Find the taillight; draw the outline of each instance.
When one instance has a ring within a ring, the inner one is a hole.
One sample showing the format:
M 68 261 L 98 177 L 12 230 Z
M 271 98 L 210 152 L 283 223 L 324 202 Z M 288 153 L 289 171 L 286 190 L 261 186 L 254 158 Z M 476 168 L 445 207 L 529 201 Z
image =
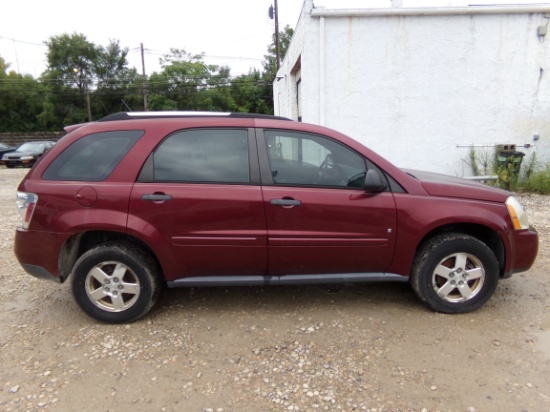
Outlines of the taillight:
M 33 214 L 38 200 L 38 196 L 32 193 L 20 192 L 18 191 L 16 195 L 16 202 L 20 218 L 21 228 L 28 229 Z

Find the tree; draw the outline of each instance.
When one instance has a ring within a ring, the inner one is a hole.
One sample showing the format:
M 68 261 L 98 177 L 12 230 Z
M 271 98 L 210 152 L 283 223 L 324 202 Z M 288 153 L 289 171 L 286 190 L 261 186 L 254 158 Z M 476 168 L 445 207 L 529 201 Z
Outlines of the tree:
M 234 90 L 237 102 L 244 111 L 258 113 L 273 114 L 274 111 L 273 92 L 272 84 L 276 77 L 277 70 L 276 53 L 276 37 L 273 33 L 272 41 L 267 50 L 268 54 L 264 55 L 264 62 L 262 63 L 264 70 L 261 74 L 257 71 L 252 71 L 248 74 L 235 79 L 234 83 L 237 87 Z M 279 48 L 280 58 L 283 59 L 287 51 L 294 32 L 292 28 L 287 25 L 283 30 L 279 32 Z
M 142 81 L 135 68 L 128 68 L 128 63 L 127 58 L 128 52 L 128 48 L 121 48 L 120 44 L 118 40 L 110 40 L 110 42 L 106 47 L 98 46 L 98 55 L 93 64 L 95 83 L 95 89 L 93 92 L 94 114 L 100 114 L 100 117 L 118 111 L 124 111 L 128 109 L 125 106 L 125 98 L 130 90 L 134 94 L 135 85 L 139 86 L 139 93 L 142 93 L 141 85 Z M 143 109 L 143 98 L 139 100 L 136 109 Z
M 66 85 L 76 85 L 82 96 L 86 86 L 96 73 L 95 69 L 100 51 L 96 45 L 88 41 L 85 35 L 76 33 L 70 35 L 65 33 L 61 35 L 51 37 L 49 41 L 45 42 L 48 47 L 47 57 L 48 67 L 46 73 L 55 75 L 56 79 L 62 82 Z
M 48 66 L 46 71 L 36 80 L 30 76 L 8 71 L 9 65 L 0 56 L 0 127 L 6 131 L 59 130 L 65 125 L 88 121 L 88 103 L 94 119 L 118 111 L 143 110 L 143 100 L 142 79 L 135 68 L 128 68 L 128 48 L 121 46 L 118 40 L 110 40 L 106 46 L 99 46 L 90 41 L 82 33 L 64 34 L 50 37 L 45 43 L 48 47 L 46 55 Z M 229 67 L 205 64 L 203 54 L 191 54 L 183 50 L 173 49 L 161 59 L 162 71 L 153 73 L 149 78 L 149 109 L 154 110 L 194 110 L 231 111 L 273 114 L 272 84 L 276 76 L 275 34 L 262 63 L 264 71 L 252 69 L 246 74 L 232 78 Z M 294 31 L 287 25 L 279 34 L 281 59 L 285 56 Z
M 42 85 L 29 75 L 22 75 L 12 71 L 8 72 L 9 66 L 1 56 L 0 59 L 0 130 L 8 132 L 31 131 L 39 130 L 36 114 L 40 111 L 44 95 Z
M 230 71 L 229 67 L 206 64 L 203 60 L 203 54 L 190 54 L 184 50 L 172 49 L 170 54 L 164 55 L 161 61 L 162 73 L 152 73 L 149 82 L 150 97 L 149 104 L 150 110 L 170 110 L 174 108 L 181 110 L 189 110 L 234 111 L 236 107 L 230 93 Z
M 48 94 L 43 111 L 39 117 L 42 127 L 52 128 L 61 127 L 67 124 L 87 122 L 87 104 L 86 95 L 90 90 L 95 72 L 94 67 L 99 54 L 98 46 L 88 41 L 85 35 L 76 33 L 70 34 L 65 33 L 57 36 L 53 36 L 45 43 L 49 49 L 46 54 L 48 67 L 41 78 L 48 89 Z
M 275 79 L 277 70 L 276 55 L 275 32 L 272 36 L 272 43 L 268 47 L 268 54 L 264 55 L 265 61 L 263 62 L 264 74 L 263 78 L 267 81 L 272 83 Z M 294 31 L 289 25 L 286 25 L 283 30 L 279 32 L 279 51 L 281 60 L 284 59 L 292 38 Z
M 272 95 L 272 87 L 262 80 L 262 72 L 255 70 L 250 70 L 248 74 L 239 76 L 233 79 L 231 83 L 231 94 L 237 107 L 237 111 L 241 112 L 265 114 L 273 114 Z
M 116 111 L 126 110 L 124 99 L 139 79 L 136 69 L 129 69 L 127 59 L 128 49 L 121 47 L 119 41 L 111 40 L 107 46 L 98 46 L 88 41 L 85 35 L 77 33 L 65 34 L 51 37 L 46 43 L 48 47 L 47 56 L 48 67 L 41 80 L 48 86 L 48 95 L 39 118 L 42 127 L 60 127 L 66 124 L 77 123 L 88 121 L 88 109 L 94 118 L 102 117 Z M 143 107 L 141 102 L 137 108 Z

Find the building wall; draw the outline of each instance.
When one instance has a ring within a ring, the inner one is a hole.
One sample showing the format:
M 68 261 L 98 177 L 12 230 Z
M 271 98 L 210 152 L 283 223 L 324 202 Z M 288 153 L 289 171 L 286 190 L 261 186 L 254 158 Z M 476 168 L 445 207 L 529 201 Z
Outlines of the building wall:
M 402 167 L 417 168 L 463 176 L 472 175 L 471 169 L 465 161 L 472 145 L 481 156 L 492 157 L 496 144 L 514 144 L 529 158 L 535 151 L 539 160 L 550 163 L 550 29 L 546 37 L 537 36 L 539 26 L 547 26 L 549 21 L 542 12 L 461 14 L 463 9 L 454 14 L 448 10 L 446 14 L 418 15 L 410 12 L 365 15 L 354 13 L 322 17 L 313 15 L 308 1 L 279 75 L 282 79 L 273 86 L 280 102 L 275 114 L 296 118 L 292 109 L 292 76 L 287 76 L 299 56 L 301 65 L 302 121 L 322 124 L 350 135 Z

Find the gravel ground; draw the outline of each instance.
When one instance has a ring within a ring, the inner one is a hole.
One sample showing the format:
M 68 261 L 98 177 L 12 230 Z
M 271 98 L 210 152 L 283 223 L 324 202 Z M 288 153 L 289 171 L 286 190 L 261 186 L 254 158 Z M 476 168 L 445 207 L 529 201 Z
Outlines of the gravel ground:
M 142 320 L 129 325 L 103 325 L 84 316 L 72 299 L 69 286 L 32 278 L 23 272 L 13 254 L 13 231 L 18 223 L 13 192 L 26 171 L 0 168 L 0 259 L 2 267 L 0 274 L 0 411 L 258 411 L 550 411 L 550 287 L 548 279 L 550 220 L 550 197 L 523 195 L 522 200 L 540 234 L 539 258 L 531 270 L 501 282 L 493 298 L 481 310 L 465 315 L 445 315 L 433 313 L 422 306 L 406 284 L 374 284 L 334 287 L 299 286 L 262 288 L 254 287 L 180 289 L 166 290 L 155 308 Z

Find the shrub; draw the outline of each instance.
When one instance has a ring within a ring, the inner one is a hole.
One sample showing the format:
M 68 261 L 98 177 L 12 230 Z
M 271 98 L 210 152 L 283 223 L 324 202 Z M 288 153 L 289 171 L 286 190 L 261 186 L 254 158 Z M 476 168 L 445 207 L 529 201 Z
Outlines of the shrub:
M 550 163 L 544 165 L 537 160 L 536 153 L 531 156 L 527 162 L 521 163 L 516 157 L 512 156 L 505 158 L 499 157 L 499 153 L 495 152 L 491 157 L 488 150 L 477 151 L 471 146 L 467 159 L 463 160 L 472 168 L 473 173 L 477 176 L 489 174 L 491 172 L 495 174 L 498 178 L 496 182 L 489 184 L 511 191 L 520 191 L 543 194 L 550 194 Z
M 547 164 L 545 170 L 541 170 L 535 171 L 528 175 L 521 183 L 520 190 L 527 192 L 543 194 L 550 194 L 550 164 Z

